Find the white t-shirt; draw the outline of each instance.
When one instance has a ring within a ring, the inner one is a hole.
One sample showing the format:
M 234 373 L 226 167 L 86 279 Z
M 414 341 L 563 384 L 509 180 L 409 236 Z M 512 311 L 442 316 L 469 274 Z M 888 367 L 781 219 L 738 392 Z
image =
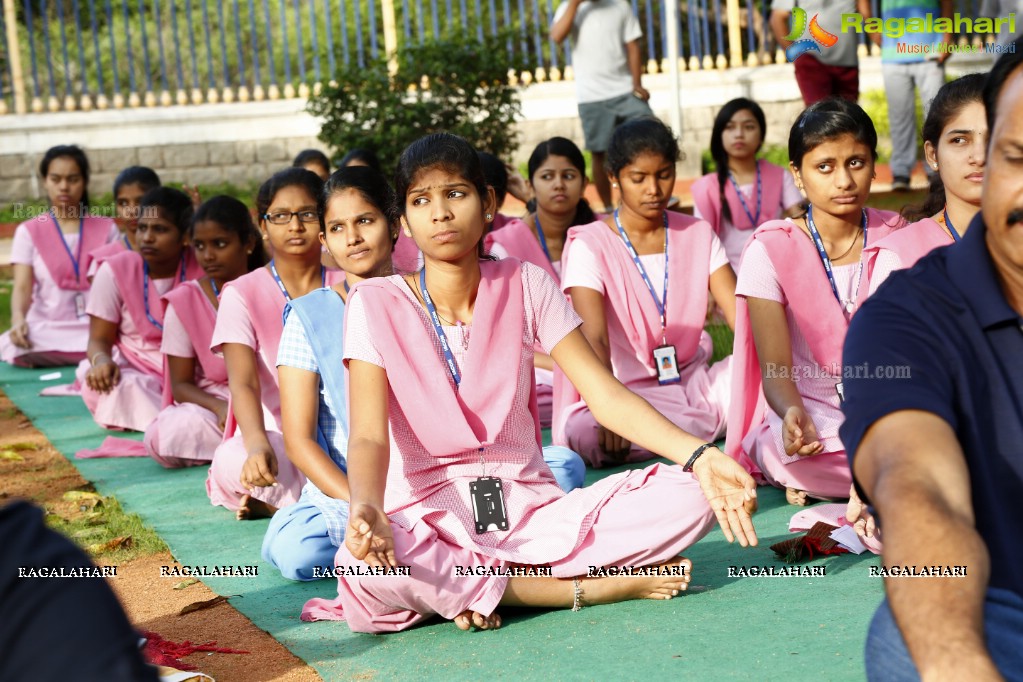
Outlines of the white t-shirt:
M 626 45 L 642 37 L 642 29 L 627 0 L 584 0 L 577 10 L 570 33 L 572 65 L 579 103 L 597 102 L 611 99 L 633 92 L 632 78 L 628 66 Z M 564 1 L 557 7 L 552 24 L 557 22 L 568 9 L 568 2 Z

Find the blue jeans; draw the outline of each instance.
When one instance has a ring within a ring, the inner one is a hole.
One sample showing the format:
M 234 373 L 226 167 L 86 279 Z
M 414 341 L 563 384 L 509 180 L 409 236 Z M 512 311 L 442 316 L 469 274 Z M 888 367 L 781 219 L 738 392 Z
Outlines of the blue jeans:
M 542 448 L 544 461 L 551 470 L 558 484 L 566 493 L 583 486 L 586 467 L 581 457 L 575 452 L 568 448 L 561 446 L 551 445 Z
M 985 629 L 988 650 L 995 664 L 1006 680 L 1020 682 L 1023 678 L 1023 602 L 1023 597 L 1011 591 L 993 588 L 988 590 L 984 607 Z M 875 613 L 868 634 L 865 652 L 866 671 L 868 680 L 882 682 L 919 682 L 920 678 L 890 609 L 886 598 Z
M 931 103 L 944 82 L 944 67 L 931 60 L 912 63 L 882 63 L 882 72 L 888 107 L 888 116 L 892 148 L 890 167 L 893 176 L 909 177 L 917 162 L 918 135 L 915 111 L 916 92 L 918 88 L 925 120 Z

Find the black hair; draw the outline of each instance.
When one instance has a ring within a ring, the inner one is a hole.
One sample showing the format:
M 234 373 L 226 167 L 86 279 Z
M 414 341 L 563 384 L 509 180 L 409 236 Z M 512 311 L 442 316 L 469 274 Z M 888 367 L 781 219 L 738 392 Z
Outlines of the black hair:
M 478 155 L 488 184 L 494 189 L 497 201 L 497 206 L 500 207 L 503 203 L 507 194 L 507 188 L 509 176 L 504 163 L 497 157 L 489 152 L 479 151 Z
M 182 191 L 169 187 L 161 186 L 152 189 L 145 193 L 140 202 L 140 216 L 146 215 L 146 209 L 159 208 L 166 218 L 177 227 L 183 240 L 188 233 L 191 227 L 194 209 L 191 198 Z
M 52 161 L 58 158 L 65 157 L 71 158 L 77 165 L 83 180 L 84 187 L 81 202 L 82 216 L 90 206 L 88 191 L 88 186 L 90 175 L 90 165 L 87 157 L 83 149 L 76 145 L 58 145 L 48 149 L 40 162 L 39 169 L 40 176 L 45 179 Z
M 943 130 L 948 124 L 964 107 L 973 102 L 982 103 L 984 88 L 987 78 L 985 74 L 978 73 L 967 75 L 943 85 L 931 103 L 922 131 L 923 139 L 937 149 Z M 929 193 L 922 205 L 908 207 L 901 212 L 906 221 L 913 222 L 935 214 L 946 205 L 945 189 L 939 173 L 933 173 L 930 178 Z
M 746 98 L 737 98 L 728 102 L 719 110 L 713 125 L 710 144 L 710 152 L 716 166 L 716 173 L 718 178 L 720 202 L 724 219 L 731 221 L 732 217 L 729 203 L 725 199 L 725 188 L 729 178 L 728 155 L 722 140 L 723 134 L 729 122 L 739 111 L 749 111 L 760 127 L 760 142 L 753 154 L 758 152 L 763 145 L 766 134 L 766 119 L 762 108 L 753 100 Z
M 873 160 L 877 161 L 877 134 L 872 120 L 860 106 L 847 100 L 835 97 L 830 97 L 819 101 L 804 110 L 797 118 L 790 131 L 788 149 L 790 162 L 795 168 L 799 169 L 806 154 L 822 144 L 848 134 L 853 136 L 856 141 L 865 145 L 870 149 Z
M 324 167 L 328 174 L 331 172 L 331 166 L 328 157 L 322 151 L 315 149 L 306 149 L 299 152 L 294 159 L 292 163 L 292 167 L 304 167 L 309 164 L 313 163 L 321 165 Z
M 383 172 L 381 163 L 379 158 L 375 152 L 367 148 L 355 148 L 346 153 L 339 164 L 339 167 L 345 167 L 353 161 L 360 161 L 365 165 L 381 173 Z
M 204 202 L 196 209 L 188 230 L 189 238 L 193 237 L 195 226 L 202 221 L 210 221 L 216 223 L 228 231 L 238 236 L 241 243 L 252 242 L 253 249 L 247 260 L 247 270 L 250 272 L 264 265 L 267 261 L 263 241 L 253 222 L 251 214 L 247 206 L 238 199 L 224 195 L 217 195 Z
M 488 186 L 479 157 L 472 145 L 461 137 L 448 133 L 435 133 L 420 138 L 409 145 L 402 153 L 397 164 L 394 183 L 396 199 L 394 203 L 394 219 L 405 215 L 405 202 L 408 192 L 418 175 L 424 171 L 434 169 L 441 169 L 461 177 L 473 185 L 482 201 L 488 194 Z M 477 248 L 481 258 L 492 258 L 484 252 L 482 236 Z
M 580 173 L 584 178 L 586 174 L 586 168 L 585 159 L 581 151 L 575 143 L 566 138 L 556 136 L 542 142 L 534 149 L 527 163 L 528 176 L 531 183 L 536 172 L 550 156 L 560 156 L 566 158 Z M 580 197 L 571 226 L 588 224 L 594 222 L 596 218 L 588 202 L 584 197 Z M 535 204 L 529 210 L 536 212 Z
M 139 185 L 144 193 L 162 184 L 158 175 L 152 168 L 141 166 L 132 166 L 124 169 L 116 176 L 113 187 L 114 198 L 116 199 L 118 193 L 121 188 L 127 185 Z
M 678 141 L 671 129 L 660 120 L 654 117 L 643 117 L 622 123 L 614 131 L 607 152 L 607 167 L 612 176 L 617 177 L 621 170 L 643 153 L 659 154 L 672 164 L 677 163 L 681 156 Z
M 326 207 L 332 197 L 348 189 L 354 189 L 367 201 L 382 213 L 389 226 L 392 237 L 392 249 L 397 240 L 397 232 L 394 228 L 393 209 L 395 198 L 394 192 L 383 175 L 371 167 L 357 166 L 341 167 L 333 173 L 326 182 L 318 201 L 318 211 L 320 219 L 320 231 L 326 233 Z
M 989 147 L 994 139 L 994 130 L 997 111 L 997 101 L 1006 82 L 1023 62 L 1023 37 L 1017 37 L 998 59 L 987 76 L 987 81 L 984 89 L 983 96 L 989 134 Z
M 278 192 L 288 187 L 296 186 L 304 188 L 314 200 L 318 199 L 323 190 L 324 182 L 318 175 L 304 168 L 298 167 L 289 167 L 274 174 L 260 186 L 256 196 L 257 219 L 262 220 Z

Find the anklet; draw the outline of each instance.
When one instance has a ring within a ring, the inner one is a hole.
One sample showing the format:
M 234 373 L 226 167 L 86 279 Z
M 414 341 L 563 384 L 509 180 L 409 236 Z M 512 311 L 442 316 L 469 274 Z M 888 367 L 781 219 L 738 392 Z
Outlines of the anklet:
M 583 608 L 583 597 L 584 595 L 579 578 L 573 578 L 573 587 L 574 593 L 572 611 L 576 612 Z

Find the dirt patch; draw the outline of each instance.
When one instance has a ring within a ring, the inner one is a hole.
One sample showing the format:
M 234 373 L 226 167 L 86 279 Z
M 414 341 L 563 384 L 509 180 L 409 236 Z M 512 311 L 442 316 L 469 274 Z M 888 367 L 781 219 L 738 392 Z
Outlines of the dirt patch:
M 131 621 L 138 630 L 156 632 L 166 640 L 179 643 L 187 640 L 195 644 L 215 642 L 218 647 L 249 651 L 245 654 L 231 654 L 198 652 L 181 659 L 221 682 L 307 682 L 321 679 L 316 672 L 228 603 L 180 616 L 181 609 L 191 603 L 211 599 L 217 595 L 200 582 L 179 590 L 173 588 L 182 581 L 160 577 L 160 566 L 178 565 L 167 551 L 161 551 L 121 562 L 115 556 L 93 556 L 99 565 L 117 565 L 117 576 L 108 580 L 120 599 Z M 67 492 L 92 490 L 91 486 L 68 460 L 62 456 L 16 407 L 0 391 L 0 505 L 14 498 L 30 499 L 65 522 L 78 522 L 97 512 L 79 500 L 65 498 Z M 81 547 L 90 544 L 90 539 L 73 538 Z

